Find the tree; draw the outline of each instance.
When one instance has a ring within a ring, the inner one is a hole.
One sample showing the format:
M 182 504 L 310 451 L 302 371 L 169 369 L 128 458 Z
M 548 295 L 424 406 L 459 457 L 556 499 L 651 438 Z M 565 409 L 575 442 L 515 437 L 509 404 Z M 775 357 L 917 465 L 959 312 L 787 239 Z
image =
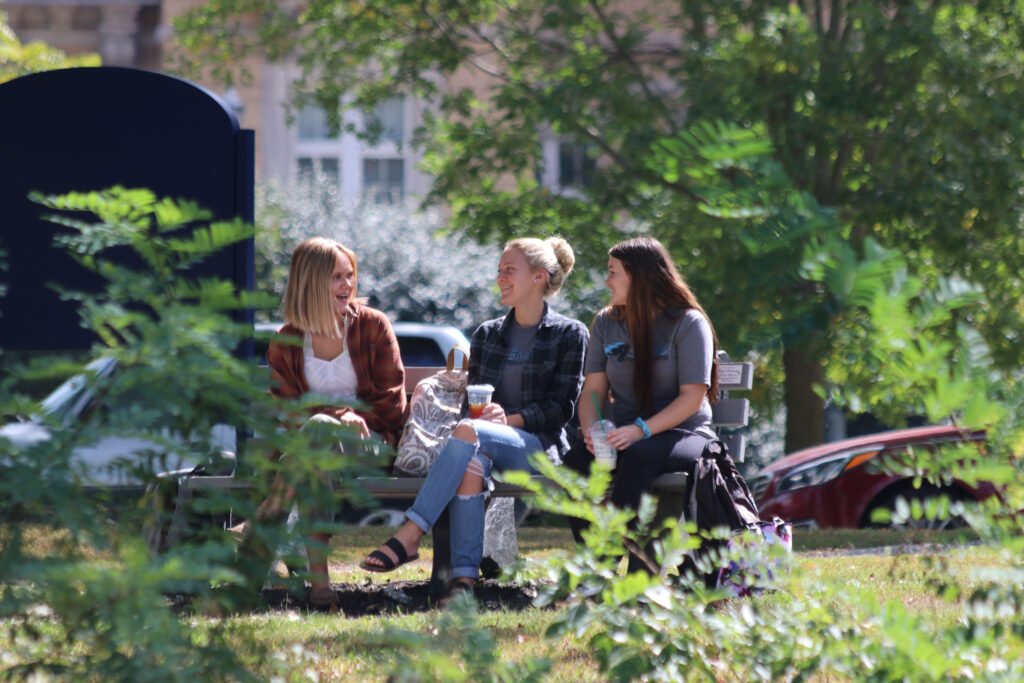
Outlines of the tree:
M 376 445 L 341 427 L 332 435 L 345 443 L 345 454 L 304 430 L 281 430 L 279 426 L 303 420 L 323 398 L 312 394 L 292 402 L 269 394 L 269 371 L 236 352 L 253 327 L 232 321 L 233 310 L 267 306 L 272 295 L 236 289 L 230 281 L 192 277 L 193 267 L 225 247 L 252 237 L 255 229 L 239 220 L 213 221 L 211 213 L 190 201 L 156 197 L 150 190 L 114 187 L 104 191 L 33 197 L 63 230 L 54 242 L 104 283 L 98 292 L 61 292 L 78 303 L 82 324 L 96 335 L 90 354 L 117 364 L 108 374 L 87 371 L 61 410 L 50 411 L 18 392 L 22 377 L 77 373 L 83 368 L 50 356 L 0 377 L 0 413 L 30 415 L 22 432 L 6 430 L 0 438 L 0 610 L 15 648 L 0 663 L 4 677 L 27 678 L 39 674 L 76 680 L 252 680 L 226 632 L 199 634 L 178 611 L 220 614 L 257 602 L 276 549 L 306 535 L 321 522 L 302 519 L 294 531 L 283 530 L 280 520 L 252 520 L 251 532 L 237 549 L 218 523 L 229 511 L 252 518 L 278 473 L 296 490 L 296 499 L 330 510 L 347 500 L 368 504 L 368 495 L 355 483 L 357 474 L 378 469 L 388 459 Z M 178 475 L 157 477 L 177 455 L 203 473 L 223 469 L 224 425 L 236 428 L 237 479 L 252 483 L 252 490 L 218 490 L 214 496 L 177 497 Z M 149 486 L 143 500 L 130 500 L 130 490 L 90 490 L 81 484 L 100 467 L 81 454 L 106 436 L 148 445 L 101 468 Z M 179 543 L 167 543 L 172 516 L 187 521 Z M 301 572 L 284 581 L 297 596 L 305 591 Z M 266 457 L 274 451 L 303 454 L 286 463 Z M 352 484 L 335 489 L 321 485 L 324 474 Z M 182 596 L 173 610 L 164 594 Z M 257 660 L 269 655 L 255 642 Z
M 444 222 L 438 211 L 417 212 L 413 206 L 346 202 L 335 193 L 323 192 L 319 180 L 316 186 L 300 183 L 286 185 L 270 182 L 258 185 L 256 207 L 258 228 L 256 236 L 256 276 L 266 290 L 279 295 L 274 310 L 284 293 L 292 251 L 304 239 L 318 235 L 330 237 L 353 247 L 359 260 L 359 294 L 372 306 L 384 309 L 398 321 L 411 321 L 453 325 L 469 333 L 482 321 L 503 314 L 499 298 L 488 294 L 494 280 L 498 253 L 495 249 L 477 244 L 463 237 L 440 234 Z
M 220 280 L 189 281 L 182 276 L 189 267 L 224 246 L 251 237 L 252 228 L 237 222 L 210 223 L 210 214 L 189 203 L 158 199 L 150 191 L 115 188 L 102 192 L 36 198 L 42 211 L 64 211 L 50 218 L 68 229 L 57 240 L 80 264 L 103 279 L 105 286 L 100 293 L 63 293 L 79 301 L 82 323 L 97 335 L 91 353 L 117 362 L 117 370 L 102 378 L 87 371 L 72 403 L 82 404 L 87 386 L 92 392 L 89 407 L 69 408 L 54 415 L 18 392 L 20 377 L 68 372 L 70 363 L 50 356 L 0 378 L 0 411 L 29 415 L 37 437 L 0 439 L 4 475 L 0 478 L 0 536 L 5 544 L 0 563 L 0 607 L 18 649 L 3 664 L 5 677 L 28 678 L 40 674 L 72 679 L 161 680 L 187 681 L 212 677 L 246 681 L 246 670 L 222 635 L 202 643 L 169 607 L 163 593 L 195 591 L 201 599 L 242 581 L 242 573 L 234 568 L 234 549 L 210 528 L 202 537 L 206 544 L 185 545 L 162 558 L 150 557 L 139 532 L 140 510 L 135 504 L 117 505 L 112 491 L 90 491 L 81 484 L 89 472 L 80 451 L 111 435 L 153 447 L 107 467 L 128 481 L 153 482 L 168 452 L 212 468 L 219 460 L 213 426 L 219 421 L 272 434 L 283 414 L 272 403 L 252 364 L 231 352 L 252 330 L 229 320 L 229 311 L 260 303 L 261 298 Z M 121 259 L 129 248 L 137 258 L 135 269 L 112 261 L 111 251 Z M 53 548 L 39 553 L 39 537 L 58 539 Z M 264 564 L 251 593 L 264 581 Z M 50 623 L 41 629 L 40 614 Z
M 336 115 L 339 106 L 365 108 L 397 91 L 435 100 L 437 107 L 419 135 L 435 183 L 429 200 L 450 205 L 454 224 L 483 240 L 541 226 L 569 235 L 586 263 L 601 263 L 606 248 L 634 228 L 649 230 L 668 244 L 712 315 L 722 344 L 735 354 L 756 350 L 784 371 L 788 450 L 821 441 L 826 366 L 847 348 L 836 326 L 844 297 L 805 275 L 803 263 L 819 249 L 849 241 L 858 259 L 868 237 L 901 251 L 924 285 L 951 274 L 981 287 L 986 305 L 968 309 L 1002 364 L 1020 364 L 1022 348 L 1006 330 L 1021 328 L 1020 277 L 1024 256 L 1018 195 L 1024 161 L 1015 141 L 1022 139 L 1019 37 L 1024 27 L 1019 0 L 927 2 L 745 0 L 626 3 L 591 0 L 368 1 L 321 0 L 280 6 L 268 0 L 214 0 L 178 22 L 184 46 L 219 58 L 192 62 L 212 65 L 213 75 L 230 79 L 242 56 L 258 52 L 271 59 L 296 58 L 303 71 L 294 88 Z M 581 196 L 554 195 L 537 184 L 543 161 L 537 136 L 546 128 L 593 150 L 599 168 Z M 468 74 L 483 79 L 475 89 L 449 86 Z M 772 142 L 766 150 L 750 149 L 759 137 Z
M 23 45 L 9 25 L 6 13 L 0 12 L 0 83 L 31 73 L 56 69 L 80 66 L 97 66 L 101 63 L 97 54 L 87 54 L 71 57 L 59 50 L 39 41 L 33 41 Z

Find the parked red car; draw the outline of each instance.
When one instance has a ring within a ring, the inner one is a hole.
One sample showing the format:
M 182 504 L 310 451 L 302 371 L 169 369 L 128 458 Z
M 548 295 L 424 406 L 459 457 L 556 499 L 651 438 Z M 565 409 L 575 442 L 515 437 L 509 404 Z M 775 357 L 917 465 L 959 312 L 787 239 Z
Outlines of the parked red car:
M 898 497 L 923 499 L 944 493 L 952 500 L 981 500 L 995 494 L 995 487 L 985 482 L 973 487 L 957 479 L 943 490 L 927 484 L 918 489 L 913 487 L 911 478 L 884 473 L 875 465 L 884 459 L 899 455 L 910 447 L 915 449 L 928 448 L 944 442 L 984 442 L 984 431 L 965 434 L 954 426 L 931 426 L 885 432 L 828 443 L 795 452 L 765 467 L 750 482 L 763 519 L 777 516 L 796 525 L 823 528 L 834 527 L 857 528 L 871 525 L 871 513 L 876 508 L 894 509 Z M 946 526 L 950 520 L 928 522 L 928 526 Z

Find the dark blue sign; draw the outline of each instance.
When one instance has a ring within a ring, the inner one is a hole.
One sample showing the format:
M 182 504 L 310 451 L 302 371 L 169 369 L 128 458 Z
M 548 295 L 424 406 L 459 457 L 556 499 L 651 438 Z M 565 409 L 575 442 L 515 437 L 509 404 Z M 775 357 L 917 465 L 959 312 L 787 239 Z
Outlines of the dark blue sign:
M 0 276 L 9 289 L 0 302 L 0 348 L 11 350 L 85 349 L 93 342 L 89 333 L 81 328 L 74 302 L 61 301 L 49 284 L 54 282 L 71 289 L 96 289 L 94 277 L 53 246 L 53 236 L 62 228 L 41 218 L 47 210 L 27 198 L 32 191 L 50 194 L 104 189 L 116 185 L 150 188 L 157 195 L 192 200 L 212 212 L 218 221 L 238 217 L 253 222 L 254 147 L 252 131 L 240 129 L 236 116 L 217 96 L 194 84 L 164 74 L 128 68 L 102 67 L 59 70 L 33 74 L 0 85 L 0 247 L 7 251 L 8 270 Z M 220 252 L 195 270 L 196 276 L 219 276 L 250 290 L 253 285 L 253 244 L 251 240 Z

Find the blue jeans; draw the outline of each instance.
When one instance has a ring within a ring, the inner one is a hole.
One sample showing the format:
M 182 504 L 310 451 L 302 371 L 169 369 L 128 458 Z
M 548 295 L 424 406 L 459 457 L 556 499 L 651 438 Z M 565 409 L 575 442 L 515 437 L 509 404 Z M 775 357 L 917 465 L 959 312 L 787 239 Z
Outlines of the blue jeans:
M 483 553 L 485 505 L 489 492 L 486 483 L 483 492 L 473 495 L 455 495 L 474 456 L 478 454 L 484 477 L 488 478 L 493 470 L 523 470 L 534 473 L 527 456 L 544 450 L 540 440 L 533 434 L 505 425 L 479 420 L 469 421 L 476 432 L 478 444 L 472 444 L 457 438 L 450 438 L 432 466 L 412 506 L 406 512 L 406 517 L 427 533 L 450 503 L 452 577 L 477 578 Z

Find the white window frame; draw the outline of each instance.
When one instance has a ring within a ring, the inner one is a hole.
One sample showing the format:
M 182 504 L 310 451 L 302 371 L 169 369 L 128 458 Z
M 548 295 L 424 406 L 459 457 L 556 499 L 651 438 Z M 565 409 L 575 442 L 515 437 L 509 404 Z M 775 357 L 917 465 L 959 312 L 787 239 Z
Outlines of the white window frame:
M 411 97 L 402 97 L 402 144 L 382 136 L 376 145 L 370 145 L 356 134 L 345 130 L 349 123 L 356 130 L 363 129 L 364 113 L 351 110 L 343 113 L 342 128 L 337 138 L 300 139 L 297 121 L 291 127 L 292 150 L 289 176 L 294 180 L 298 178 L 298 160 L 303 158 L 318 159 L 337 159 L 340 176 L 340 191 L 342 196 L 349 199 L 366 199 L 369 194 L 363 175 L 363 163 L 367 159 L 388 160 L 401 160 L 403 164 L 402 197 L 409 195 L 410 169 L 414 161 L 408 141 L 411 137 Z
M 540 137 L 543 167 L 540 177 L 540 185 L 555 194 L 582 197 L 584 185 L 580 183 L 562 186 L 561 181 L 561 159 L 560 148 L 562 144 L 572 144 L 576 147 L 583 148 L 586 145 L 568 136 L 557 136 L 549 129 L 542 132 Z M 597 159 L 595 159 L 595 173 L 597 169 Z M 580 148 L 579 153 L 585 153 Z

